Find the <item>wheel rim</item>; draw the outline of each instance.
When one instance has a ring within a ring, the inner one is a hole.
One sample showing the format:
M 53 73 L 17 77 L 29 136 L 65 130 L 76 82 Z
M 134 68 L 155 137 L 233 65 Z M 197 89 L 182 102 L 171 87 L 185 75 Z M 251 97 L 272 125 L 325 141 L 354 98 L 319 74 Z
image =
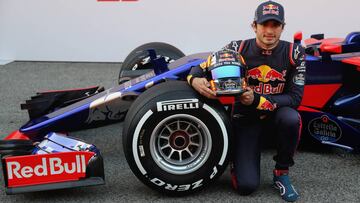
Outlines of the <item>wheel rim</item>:
M 150 141 L 150 149 L 151 155 L 157 165 L 162 169 L 169 173 L 178 175 L 190 173 L 200 168 L 207 160 L 211 151 L 212 141 L 210 132 L 206 125 L 202 121 L 195 117 L 187 114 L 177 114 L 166 118 L 159 123 L 153 130 Z

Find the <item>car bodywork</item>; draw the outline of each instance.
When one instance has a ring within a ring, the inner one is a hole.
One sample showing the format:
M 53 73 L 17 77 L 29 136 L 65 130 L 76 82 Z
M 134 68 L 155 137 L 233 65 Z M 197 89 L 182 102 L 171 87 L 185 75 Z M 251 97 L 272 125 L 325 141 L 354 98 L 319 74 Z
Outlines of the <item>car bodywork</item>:
M 103 184 L 104 180 L 103 164 L 99 150 L 94 146 L 57 132 L 67 132 L 77 129 L 81 129 L 123 120 L 129 108 L 138 95 L 155 85 L 171 80 L 184 80 L 192 67 L 198 65 L 204 61 L 210 53 L 206 52 L 187 56 L 167 64 L 163 57 L 152 57 L 151 61 L 153 69 L 126 82 L 101 92 L 95 92 L 91 95 L 77 102 L 31 120 L 5 138 L 3 142 L 14 140 L 30 140 L 36 143 L 30 154 L 25 154 L 18 156 L 11 154 L 2 157 L 3 170 L 6 190 L 8 194 L 54 189 Z M 307 53 L 306 60 L 307 66 L 305 91 L 302 103 L 298 109 L 302 117 L 303 125 L 302 136 L 314 142 L 339 147 L 350 151 L 360 149 L 360 79 L 360 32 L 349 33 L 345 39 L 322 39 L 322 36 L 317 35 L 305 41 Z M 231 106 L 233 100 L 229 97 L 220 97 L 220 101 L 225 105 Z M 149 50 L 150 55 L 154 55 L 153 50 Z M 299 35 L 294 39 L 299 40 Z

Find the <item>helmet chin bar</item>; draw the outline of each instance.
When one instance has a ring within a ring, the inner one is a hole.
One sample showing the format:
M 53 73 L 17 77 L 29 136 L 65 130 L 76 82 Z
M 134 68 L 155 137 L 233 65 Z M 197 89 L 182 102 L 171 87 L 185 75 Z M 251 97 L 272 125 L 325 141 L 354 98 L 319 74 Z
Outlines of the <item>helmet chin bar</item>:
M 210 81 L 211 89 L 215 91 L 217 96 L 226 95 L 237 95 L 241 94 L 245 91 L 246 85 L 245 78 L 239 78 L 233 77 L 231 78 L 221 78 L 214 80 L 212 80 Z

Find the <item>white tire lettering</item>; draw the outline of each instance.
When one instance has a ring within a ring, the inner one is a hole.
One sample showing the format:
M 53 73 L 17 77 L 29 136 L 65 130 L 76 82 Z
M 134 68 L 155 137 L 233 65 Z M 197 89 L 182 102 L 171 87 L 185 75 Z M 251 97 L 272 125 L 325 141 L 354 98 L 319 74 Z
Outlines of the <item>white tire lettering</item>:
M 162 186 L 166 184 L 166 183 L 161 180 L 157 178 L 153 178 L 152 180 L 151 178 L 151 182 L 158 186 Z
M 185 185 L 181 185 L 179 186 L 177 191 L 186 191 L 190 189 L 191 185 L 189 184 Z
M 217 168 L 218 167 L 214 166 L 212 174 L 210 175 L 210 179 L 213 179 L 218 172 Z
M 153 113 L 150 109 L 140 120 L 138 124 L 135 129 L 133 138 L 132 143 L 132 147 L 133 157 L 137 166 L 137 167 L 144 176 L 147 173 L 143 166 L 142 165 L 139 158 L 138 154 L 138 150 L 137 146 L 138 140 L 140 133 L 140 129 L 141 131 L 142 127 L 146 121 Z
M 175 190 L 176 190 L 178 186 L 176 185 L 172 186 L 171 184 L 166 184 L 165 189 L 174 191 Z
M 194 189 L 202 186 L 202 183 L 203 179 L 199 180 L 199 181 L 192 183 L 193 188 L 192 186 L 192 189 Z

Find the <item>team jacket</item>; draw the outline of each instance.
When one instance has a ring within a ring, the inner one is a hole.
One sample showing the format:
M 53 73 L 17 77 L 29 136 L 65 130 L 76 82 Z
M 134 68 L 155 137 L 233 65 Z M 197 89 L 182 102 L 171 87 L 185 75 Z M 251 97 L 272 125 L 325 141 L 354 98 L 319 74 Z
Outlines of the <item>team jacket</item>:
M 297 108 L 301 103 L 304 88 L 306 67 L 305 64 L 305 55 L 304 48 L 300 45 L 284 41 L 280 41 L 276 47 L 270 51 L 261 49 L 256 43 L 256 39 L 248 39 L 250 40 L 238 41 L 232 41 L 222 49 L 229 49 L 239 52 L 243 57 L 245 59 L 247 72 L 246 76 L 248 84 L 254 91 L 254 99 L 253 104 L 249 106 L 245 106 L 238 102 L 238 108 L 248 109 L 250 108 L 259 110 L 264 113 L 271 111 L 279 107 L 286 106 Z M 212 63 L 212 56 L 209 56 L 208 60 L 197 66 L 192 68 L 187 78 L 189 83 L 191 83 L 194 77 L 202 77 L 206 76 L 206 70 Z

